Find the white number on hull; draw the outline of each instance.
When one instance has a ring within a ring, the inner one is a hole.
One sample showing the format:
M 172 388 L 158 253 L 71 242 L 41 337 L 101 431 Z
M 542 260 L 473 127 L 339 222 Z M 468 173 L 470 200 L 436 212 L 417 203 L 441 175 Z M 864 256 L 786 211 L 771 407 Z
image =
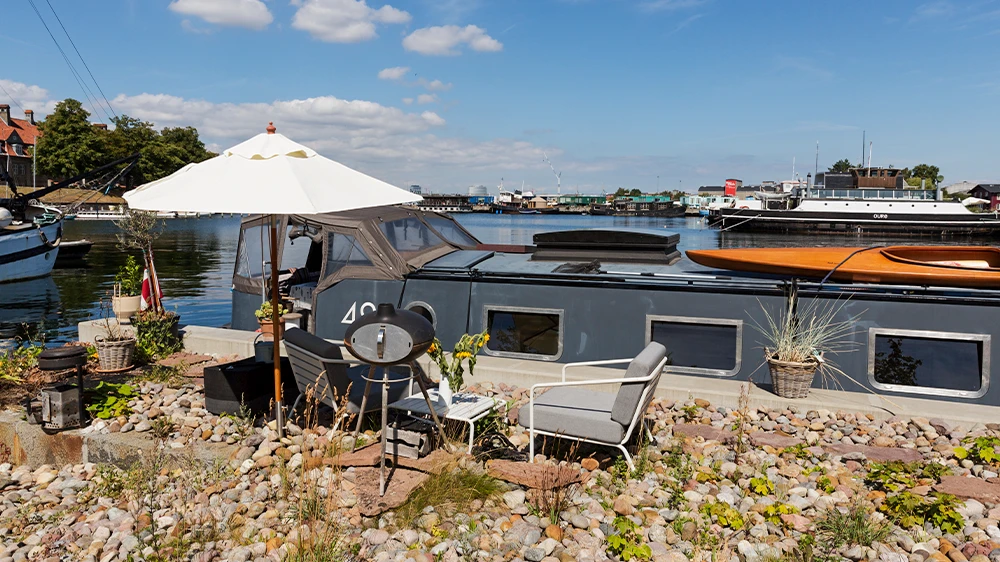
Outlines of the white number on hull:
M 887 219 L 889 215 L 885 214 L 879 214 L 877 213 L 873 215 L 874 220 L 875 219 Z
M 374 312 L 376 308 L 375 304 L 368 302 L 364 302 L 358 311 L 357 302 L 355 301 L 346 313 L 342 320 L 342 324 L 352 324 L 356 319 L 359 311 L 361 316 L 365 315 L 368 311 Z

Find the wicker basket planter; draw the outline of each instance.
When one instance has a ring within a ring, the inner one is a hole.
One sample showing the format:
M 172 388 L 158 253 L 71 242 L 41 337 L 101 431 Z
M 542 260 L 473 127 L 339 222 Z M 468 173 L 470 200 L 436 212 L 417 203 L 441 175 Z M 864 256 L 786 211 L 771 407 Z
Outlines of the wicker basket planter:
M 819 362 L 815 360 L 804 362 L 798 362 L 782 361 L 769 354 L 767 360 L 775 392 L 779 396 L 786 398 L 806 398 L 810 389 L 816 372 L 819 366 Z
M 98 336 L 95 340 L 95 344 L 97 348 L 101 372 L 116 372 L 131 369 L 134 365 L 133 359 L 134 355 L 136 341 L 134 338 L 117 341 L 108 341 Z

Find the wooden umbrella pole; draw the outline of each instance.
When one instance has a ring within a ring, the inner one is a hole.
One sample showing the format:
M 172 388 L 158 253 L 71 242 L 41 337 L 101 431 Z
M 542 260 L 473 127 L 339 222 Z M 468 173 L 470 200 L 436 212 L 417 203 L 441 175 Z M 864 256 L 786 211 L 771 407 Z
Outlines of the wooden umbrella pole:
M 278 283 L 277 244 L 277 232 L 276 217 L 272 214 L 270 222 L 270 244 L 272 313 L 271 318 L 272 324 L 273 344 L 275 402 L 275 417 L 279 439 L 284 438 L 284 419 L 282 402 L 280 343 L 282 339 L 280 316 L 280 299 Z

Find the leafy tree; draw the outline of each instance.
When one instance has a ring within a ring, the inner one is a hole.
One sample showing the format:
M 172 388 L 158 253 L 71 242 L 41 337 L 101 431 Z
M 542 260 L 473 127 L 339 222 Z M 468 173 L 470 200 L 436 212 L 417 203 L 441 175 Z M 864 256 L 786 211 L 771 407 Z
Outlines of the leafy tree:
M 65 178 L 77 175 L 95 167 L 101 159 L 102 143 L 101 133 L 88 121 L 90 115 L 77 100 L 70 98 L 58 103 L 53 112 L 39 124 L 41 135 L 37 142 L 36 163 L 40 174 L 54 178 Z
M 197 128 L 188 126 L 190 127 L 185 127 L 163 128 L 160 135 L 164 141 L 181 149 L 184 154 L 184 159 L 186 163 L 195 163 L 203 161 L 215 156 L 216 154 L 205 149 L 204 143 L 200 140 Z
M 628 195 L 628 191 L 625 189 L 621 187 L 620 187 L 615 191 L 614 196 L 617 197 L 623 197 Z
M 856 167 L 847 159 L 841 159 L 832 165 L 828 170 L 829 173 L 848 173 L 852 167 Z
M 628 194 L 628 195 L 633 197 L 637 197 L 642 195 L 642 191 L 639 189 L 635 188 L 631 190 L 630 190 Z
M 940 169 L 936 166 L 924 164 L 919 164 L 914 166 L 911 172 L 911 177 L 920 179 L 921 178 L 926 179 L 929 184 L 936 185 L 944 179 L 940 174 Z
M 111 160 L 125 157 L 138 152 L 142 154 L 132 177 L 137 184 L 156 180 L 172 173 L 189 163 L 202 161 L 212 156 L 200 140 L 196 129 L 192 127 L 164 128 L 162 133 L 155 130 L 152 123 L 143 121 L 126 115 L 122 115 L 114 119 L 115 129 L 107 134 L 107 158 Z

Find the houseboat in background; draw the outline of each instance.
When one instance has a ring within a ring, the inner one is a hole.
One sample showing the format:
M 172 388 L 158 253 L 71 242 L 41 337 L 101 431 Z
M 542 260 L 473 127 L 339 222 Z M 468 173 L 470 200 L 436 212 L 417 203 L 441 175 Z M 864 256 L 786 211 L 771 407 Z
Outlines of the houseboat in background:
M 1000 385 L 991 385 L 991 365 L 1000 364 L 1000 350 L 992 345 L 992 336 L 1000 336 L 996 315 L 1000 307 L 1000 290 L 875 283 L 798 281 L 778 276 L 712 270 L 682 258 L 676 248 L 680 236 L 661 229 L 590 229 L 535 234 L 533 246 L 494 246 L 482 244 L 451 217 L 414 208 L 384 207 L 333 214 L 283 217 L 278 252 L 283 269 L 278 287 L 304 319 L 302 326 L 322 338 L 341 341 L 350 323 L 385 302 L 420 313 L 433 324 L 441 341 L 454 342 L 463 334 L 487 331 L 491 337 L 484 350 L 485 355 L 537 362 L 562 363 L 634 356 L 651 340 L 666 345 L 671 360 L 670 373 L 767 383 L 763 338 L 757 329 L 786 306 L 795 285 L 800 309 L 816 306 L 831 312 L 835 322 L 849 322 L 856 329 L 847 336 L 854 351 L 826 357 L 850 376 L 836 379 L 845 391 L 929 398 L 963 404 L 1000 405 Z M 233 281 L 232 328 L 253 331 L 259 326 L 254 314 L 270 284 L 260 258 L 269 254 L 266 218 L 252 217 L 242 222 Z
M 932 190 L 907 188 L 900 169 L 888 168 L 854 168 L 847 174 L 818 174 L 816 186 L 796 187 L 780 197 L 764 197 L 755 202 L 738 201 L 728 206 L 712 210 L 709 216 L 710 224 L 726 230 L 831 233 L 888 233 L 898 235 L 935 236 L 950 235 L 990 237 L 1000 235 L 1000 217 L 995 213 L 974 213 L 958 201 L 944 201 L 940 189 Z

